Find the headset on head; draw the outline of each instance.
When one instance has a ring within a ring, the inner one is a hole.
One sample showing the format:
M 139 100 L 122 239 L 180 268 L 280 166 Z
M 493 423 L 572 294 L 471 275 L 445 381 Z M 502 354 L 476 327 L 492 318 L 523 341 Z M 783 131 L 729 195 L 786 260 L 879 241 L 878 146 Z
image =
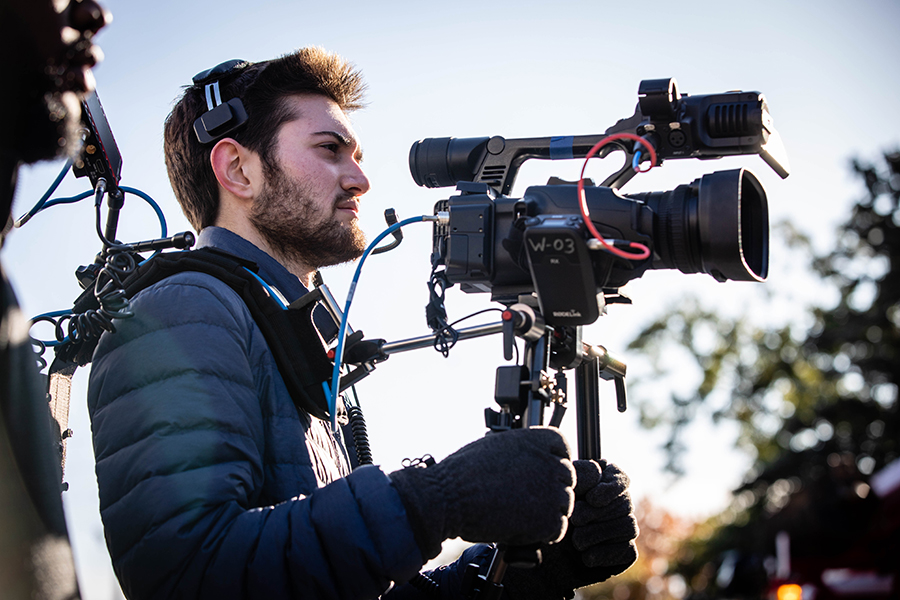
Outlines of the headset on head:
M 222 63 L 210 69 L 201 72 L 194 76 L 192 80 L 194 85 L 203 85 L 205 89 L 205 94 L 208 110 L 194 121 L 193 128 L 200 143 L 205 145 L 213 143 L 233 132 L 244 124 L 249 119 L 241 99 L 236 97 L 224 102 L 222 101 L 219 83 L 221 79 L 241 72 L 253 63 L 244 60 L 234 59 Z

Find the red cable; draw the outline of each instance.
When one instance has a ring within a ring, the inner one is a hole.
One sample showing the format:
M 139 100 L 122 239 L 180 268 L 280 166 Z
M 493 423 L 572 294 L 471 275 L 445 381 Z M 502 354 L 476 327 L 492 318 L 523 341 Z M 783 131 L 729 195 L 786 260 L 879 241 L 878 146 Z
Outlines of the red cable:
M 606 144 L 619 139 L 629 139 L 640 143 L 648 149 L 651 161 L 650 167 L 644 171 L 636 170 L 638 172 L 645 172 L 656 166 L 657 158 L 656 151 L 648 141 L 634 134 L 626 133 L 618 133 L 605 138 L 593 146 L 586 156 L 577 187 L 580 208 L 586 226 L 591 233 L 603 246 L 609 252 L 619 257 L 631 260 L 642 260 L 650 257 L 650 251 L 648 247 L 636 242 L 630 242 L 628 246 L 640 251 L 636 254 L 628 253 L 609 244 L 597 230 L 591 221 L 584 191 L 584 173 L 589 160 Z

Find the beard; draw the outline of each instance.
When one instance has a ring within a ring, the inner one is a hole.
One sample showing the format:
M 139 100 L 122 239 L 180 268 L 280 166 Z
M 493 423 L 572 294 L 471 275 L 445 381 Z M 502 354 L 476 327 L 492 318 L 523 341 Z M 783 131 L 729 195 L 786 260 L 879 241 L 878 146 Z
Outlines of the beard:
M 340 202 L 353 198 L 354 194 L 341 194 L 332 201 L 330 210 L 324 211 L 316 207 L 310 186 L 292 179 L 278 166 L 265 165 L 266 184 L 254 202 L 249 219 L 273 250 L 288 260 L 301 262 L 315 269 L 349 262 L 362 256 L 366 247 L 366 239 L 355 218 L 349 223 L 341 223 L 336 214 L 336 205 Z

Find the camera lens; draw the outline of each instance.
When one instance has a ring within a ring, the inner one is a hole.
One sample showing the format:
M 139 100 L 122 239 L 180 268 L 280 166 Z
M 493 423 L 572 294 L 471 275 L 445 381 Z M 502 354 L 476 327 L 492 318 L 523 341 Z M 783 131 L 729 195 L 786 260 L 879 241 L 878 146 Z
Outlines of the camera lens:
M 763 187 L 753 174 L 743 169 L 708 174 L 688 185 L 682 185 L 669 192 L 656 192 L 631 196 L 645 201 L 655 213 L 654 226 L 654 244 L 661 263 L 652 268 L 676 268 L 685 273 L 703 272 L 712 275 L 716 280 L 765 281 L 768 269 L 768 219 L 767 200 Z

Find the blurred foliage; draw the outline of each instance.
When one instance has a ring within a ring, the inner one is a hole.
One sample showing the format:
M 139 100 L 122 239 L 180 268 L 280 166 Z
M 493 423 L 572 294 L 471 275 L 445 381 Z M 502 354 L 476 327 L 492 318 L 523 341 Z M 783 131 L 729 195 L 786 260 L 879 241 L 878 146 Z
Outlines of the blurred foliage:
M 820 305 L 805 306 L 804 328 L 795 323 L 761 328 L 746 318 L 722 316 L 721 311 L 705 309 L 697 300 L 687 300 L 645 328 L 629 346 L 660 365 L 671 364 L 673 356 L 687 356 L 699 372 L 697 386 L 674 395 L 665 407 L 641 399 L 640 385 L 636 394 L 644 426 L 667 429 L 668 470 L 680 474 L 686 427 L 703 412 L 717 422 L 727 420 L 739 425 L 738 446 L 755 456 L 755 464 L 736 493 L 730 509 L 699 527 L 670 564 L 671 572 L 680 574 L 694 595 L 757 596 L 773 569 L 774 537 L 779 530 L 791 533 L 793 559 L 802 568 L 804 557 L 832 557 L 855 552 L 873 567 L 899 563 L 896 540 L 870 536 L 878 499 L 869 493 L 868 477 L 900 456 L 900 414 L 897 397 L 900 374 L 900 269 L 892 269 L 900 257 L 900 152 L 886 154 L 882 165 L 853 162 L 852 169 L 864 187 L 829 252 L 816 254 L 806 236 L 787 224 L 777 229 L 795 255 L 809 264 L 809 283 L 797 280 L 794 284 L 822 286 Z M 860 550 L 860 543 L 882 545 Z

